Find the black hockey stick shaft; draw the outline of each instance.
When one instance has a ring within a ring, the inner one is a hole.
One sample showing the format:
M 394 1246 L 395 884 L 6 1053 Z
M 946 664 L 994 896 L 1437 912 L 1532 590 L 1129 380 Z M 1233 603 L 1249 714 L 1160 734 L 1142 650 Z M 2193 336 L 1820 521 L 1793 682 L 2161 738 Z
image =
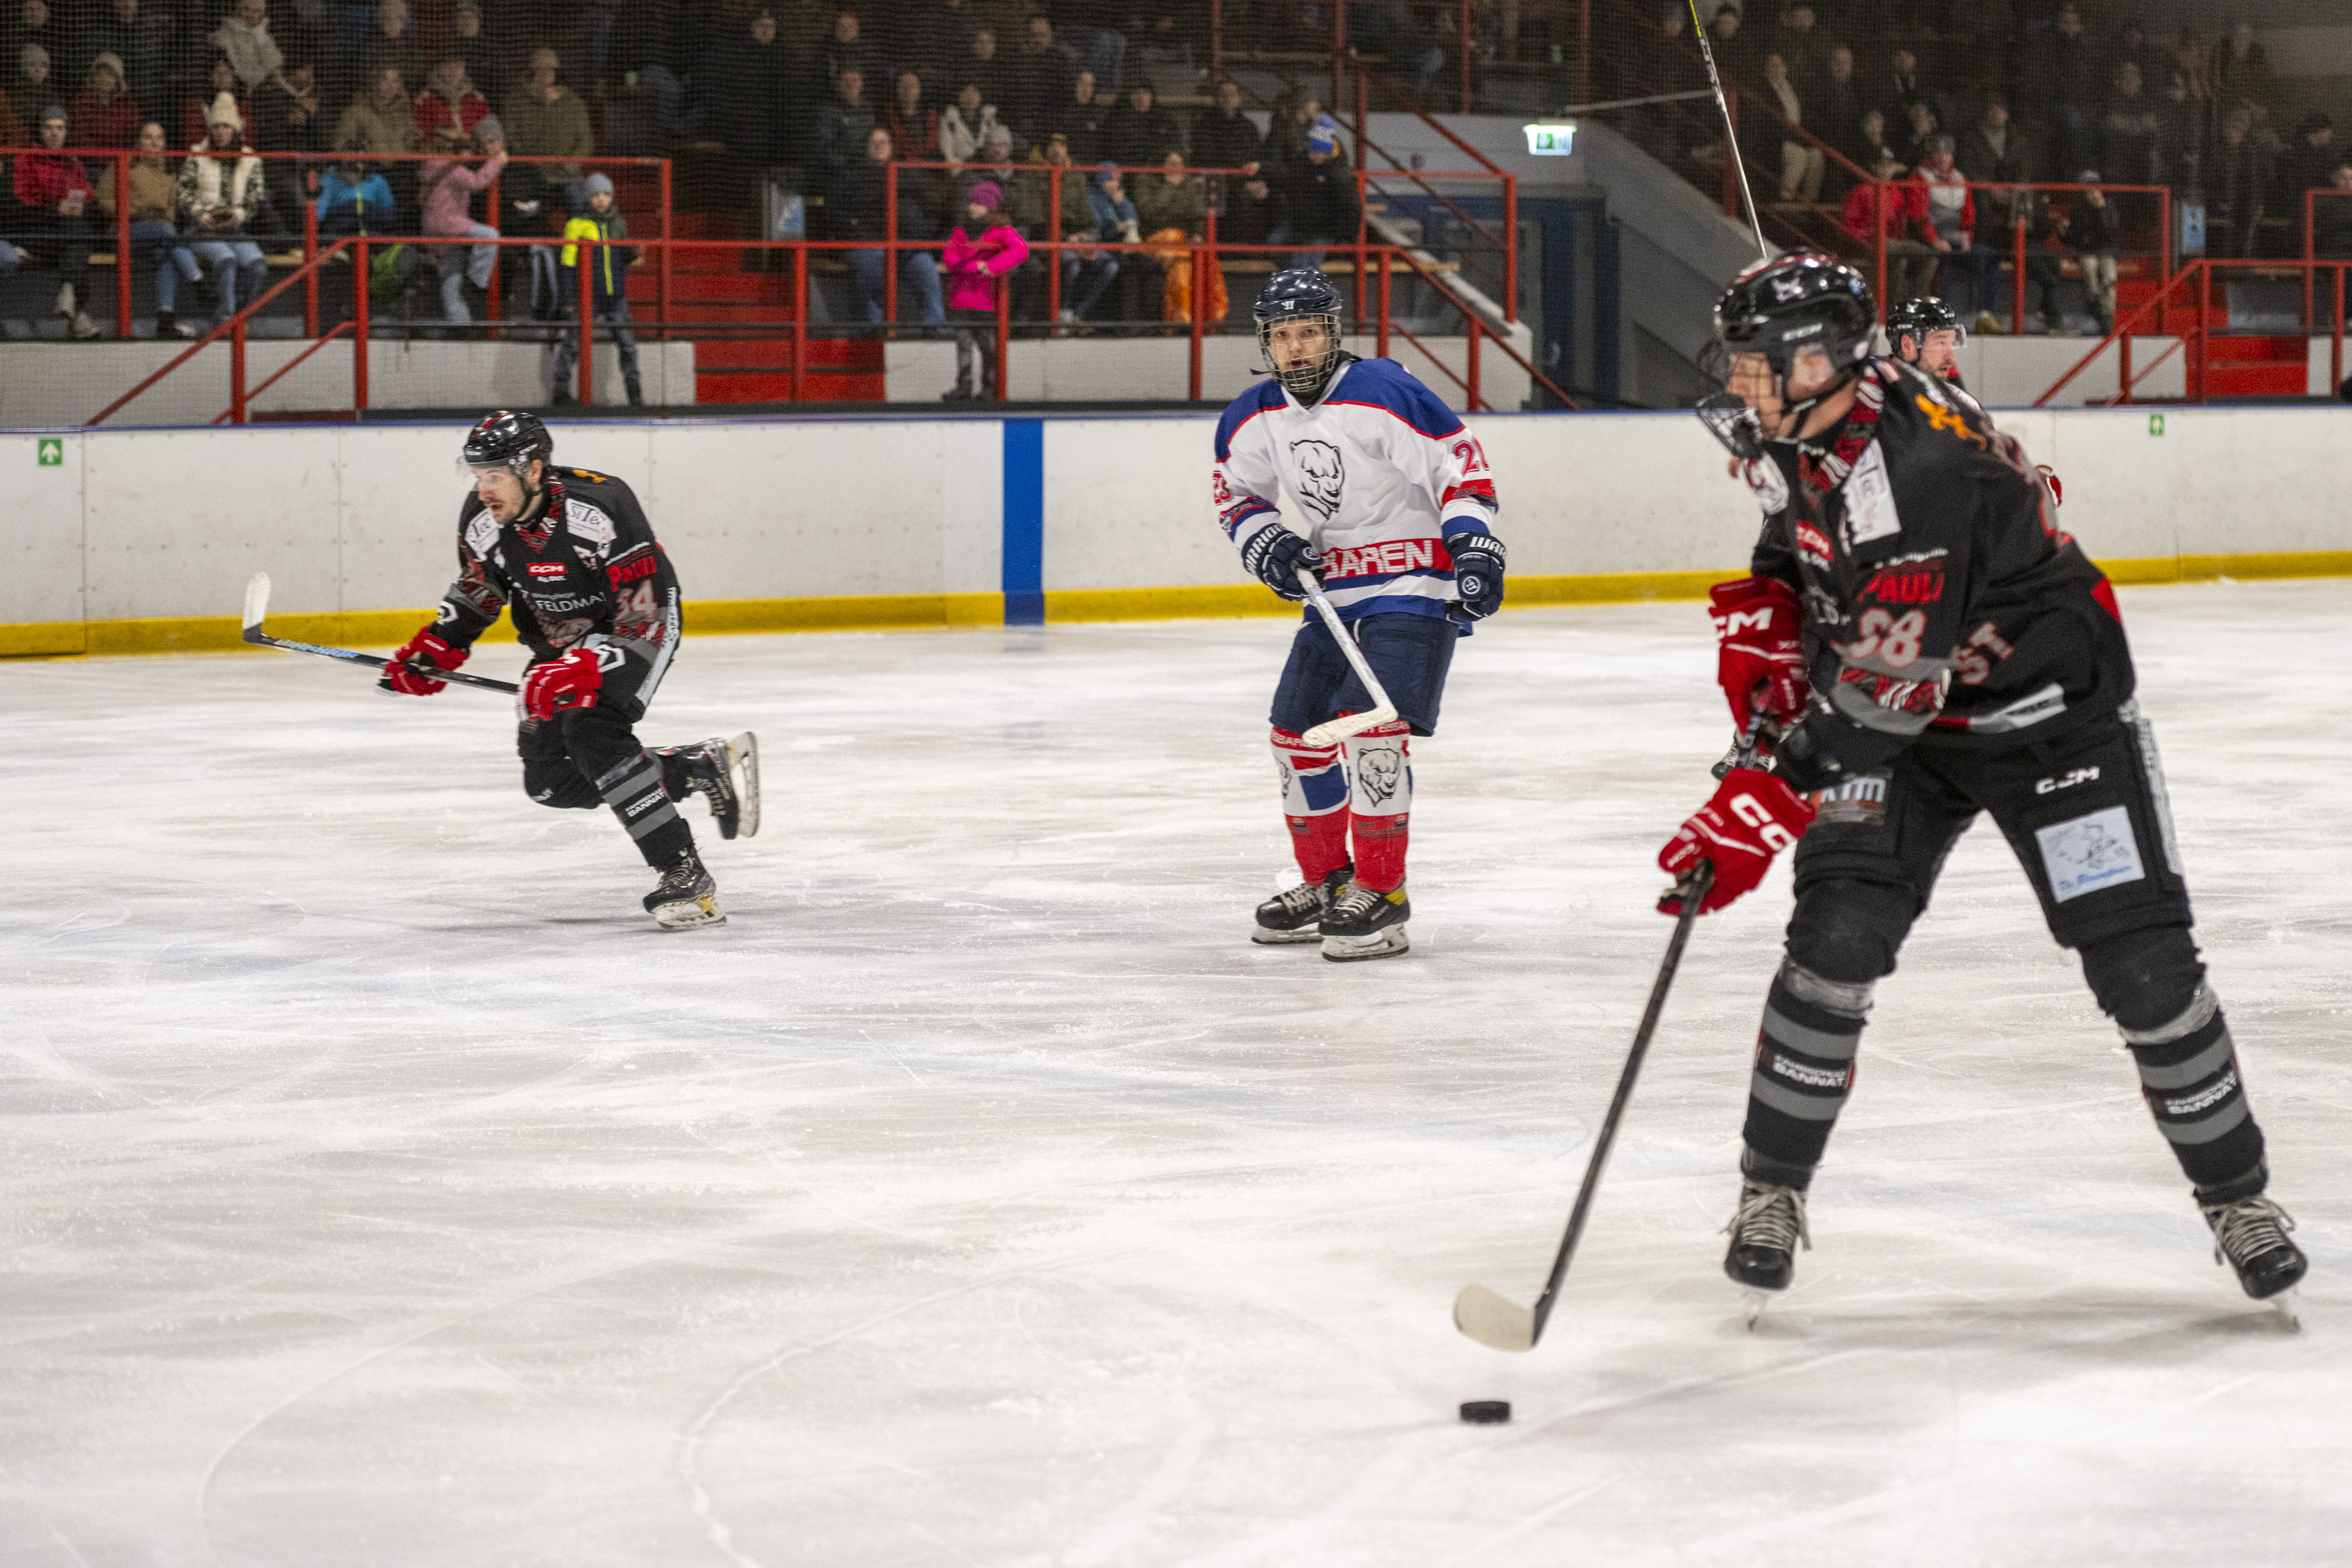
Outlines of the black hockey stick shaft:
M 1541 1294 L 1532 1309 L 1532 1339 L 1539 1339 L 1587 1221 L 1607 1161 L 1702 903 L 1714 880 L 1714 863 L 1702 859 L 1680 886 L 1681 908 L 1643 1015 L 1597 1138 L 1560 1246 Z
M 317 656 L 361 666 L 381 673 L 388 661 L 380 657 L 345 649 L 273 637 L 252 626 L 243 632 L 244 640 L 251 644 Z M 456 671 L 442 670 L 427 666 L 411 664 L 405 668 L 420 678 L 465 685 L 511 695 L 520 691 L 516 684 Z

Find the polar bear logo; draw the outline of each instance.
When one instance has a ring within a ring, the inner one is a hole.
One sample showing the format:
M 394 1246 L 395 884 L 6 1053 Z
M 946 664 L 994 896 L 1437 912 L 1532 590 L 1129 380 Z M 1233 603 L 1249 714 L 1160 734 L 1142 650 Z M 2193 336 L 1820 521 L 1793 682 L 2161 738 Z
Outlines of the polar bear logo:
M 1301 501 L 1328 521 L 1334 518 L 1340 502 L 1344 474 L 1340 450 L 1330 443 L 1312 438 L 1292 442 L 1292 453 L 1297 465 Z
M 1384 805 L 1398 795 L 1403 774 L 1403 758 L 1398 748 L 1383 746 L 1360 750 L 1355 758 L 1360 792 L 1372 805 Z

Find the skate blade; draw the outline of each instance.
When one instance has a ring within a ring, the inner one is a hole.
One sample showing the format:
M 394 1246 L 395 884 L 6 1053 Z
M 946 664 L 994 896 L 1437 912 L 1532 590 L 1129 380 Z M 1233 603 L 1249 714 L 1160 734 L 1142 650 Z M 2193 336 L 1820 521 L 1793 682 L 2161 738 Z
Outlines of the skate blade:
M 727 918 L 713 895 L 698 900 L 661 905 L 651 911 L 657 924 L 664 930 L 683 930 L 724 923 Z
M 738 789 L 738 820 L 736 837 L 747 838 L 757 836 L 761 821 L 761 790 L 756 734 L 746 731 L 727 743 L 731 765 L 741 775 Z
M 2280 1316 L 2290 1330 L 2300 1331 L 2301 1326 L 2297 1288 L 2291 1287 L 2267 1299 L 2266 1304 Z
M 1366 937 L 1349 938 L 1326 936 L 1322 938 L 1322 957 L 1330 962 L 1355 962 L 1399 956 L 1410 950 L 1410 941 L 1404 926 L 1401 924 L 1382 929 Z
M 1771 1299 L 1769 1293 L 1752 1287 L 1745 1287 L 1742 1290 L 1741 1307 L 1746 1325 L 1751 1331 L 1755 1330 Z
M 1309 926 L 1297 931 L 1284 931 L 1263 927 L 1254 927 L 1251 939 L 1254 943 L 1271 945 L 1315 943 L 1324 940 L 1315 927 Z

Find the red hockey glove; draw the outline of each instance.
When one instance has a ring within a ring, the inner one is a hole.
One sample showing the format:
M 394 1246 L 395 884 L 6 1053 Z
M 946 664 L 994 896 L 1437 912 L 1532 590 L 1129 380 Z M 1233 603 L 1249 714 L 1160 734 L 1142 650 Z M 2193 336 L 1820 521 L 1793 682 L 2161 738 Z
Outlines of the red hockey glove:
M 448 683 L 418 674 L 411 667 L 415 664 L 427 664 L 444 671 L 455 670 L 468 659 L 470 649 L 451 646 L 428 625 L 401 647 L 385 665 L 381 686 L 398 694 L 427 696 L 444 689 Z
M 1775 725 L 1785 727 L 1802 715 L 1809 689 L 1801 639 L 1802 611 L 1794 590 L 1779 579 L 1750 577 L 1716 585 L 1710 592 L 1710 611 L 1719 639 L 1718 677 L 1737 726 L 1744 728 L 1758 710 Z
M 595 648 L 575 647 L 555 658 L 530 667 L 521 682 L 520 700 L 531 719 L 546 721 L 560 710 L 594 707 L 603 677 Z
M 1728 905 L 1759 884 L 1779 850 L 1794 845 L 1813 819 L 1816 811 L 1775 775 L 1749 767 L 1729 772 L 1710 802 L 1689 818 L 1659 854 L 1658 865 L 1679 880 L 1703 858 L 1713 861 L 1715 868 L 1714 883 L 1700 905 L 1701 913 L 1713 912 Z M 1680 896 L 1671 890 L 1658 903 L 1661 913 L 1680 914 Z

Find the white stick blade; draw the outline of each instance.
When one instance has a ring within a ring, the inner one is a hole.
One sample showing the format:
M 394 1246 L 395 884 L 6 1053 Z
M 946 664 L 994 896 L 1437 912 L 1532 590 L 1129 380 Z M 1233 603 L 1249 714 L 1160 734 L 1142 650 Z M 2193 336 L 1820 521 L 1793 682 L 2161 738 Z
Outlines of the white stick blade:
M 1383 704 L 1368 711 L 1349 716 L 1313 727 L 1302 736 L 1303 742 L 1309 747 L 1328 746 L 1395 720 L 1399 716 L 1392 706 Z
M 1533 1311 L 1512 1302 L 1479 1283 L 1464 1287 L 1456 1298 L 1454 1312 L 1454 1322 L 1462 1333 L 1483 1344 L 1497 1350 L 1525 1352 L 1535 1347 Z
M 267 606 L 271 586 L 270 580 L 266 573 L 256 573 L 249 581 L 245 594 L 243 628 L 249 632 L 261 626 L 266 616 Z

